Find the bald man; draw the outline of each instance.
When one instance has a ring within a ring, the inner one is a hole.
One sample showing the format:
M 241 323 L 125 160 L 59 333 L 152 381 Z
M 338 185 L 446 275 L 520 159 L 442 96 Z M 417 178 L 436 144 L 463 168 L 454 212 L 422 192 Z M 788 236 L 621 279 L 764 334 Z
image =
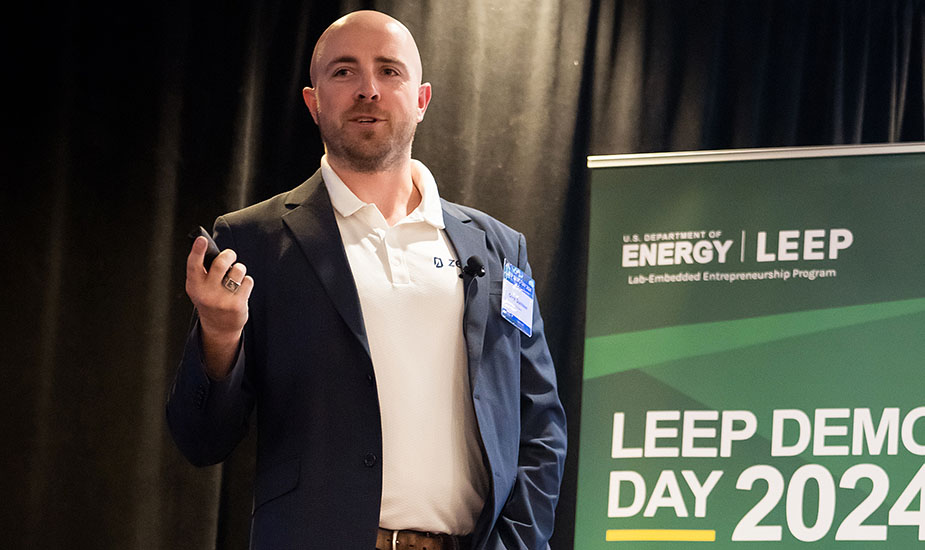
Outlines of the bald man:
M 565 420 L 530 274 L 524 236 L 481 212 L 441 200 L 432 174 L 410 155 L 414 133 L 431 100 L 431 85 L 423 82 L 421 60 L 413 38 L 403 24 L 380 12 L 358 11 L 340 18 L 322 34 L 311 57 L 311 84 L 302 95 L 326 146 L 319 171 L 295 189 L 215 220 L 214 237 L 221 250 L 207 271 L 203 266 L 206 238 L 196 239 L 187 260 L 186 290 L 195 307 L 195 320 L 167 404 L 167 420 L 178 447 L 196 466 L 222 462 L 245 434 L 255 407 L 258 443 L 251 549 L 548 549 L 565 455 Z

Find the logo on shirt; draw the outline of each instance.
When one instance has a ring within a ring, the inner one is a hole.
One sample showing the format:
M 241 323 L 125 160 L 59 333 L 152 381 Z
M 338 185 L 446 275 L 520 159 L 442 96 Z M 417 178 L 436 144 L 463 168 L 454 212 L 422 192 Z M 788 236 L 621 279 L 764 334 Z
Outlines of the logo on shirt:
M 457 259 L 448 258 L 445 260 L 439 257 L 433 257 L 434 267 L 439 269 L 446 267 L 451 268 L 455 267 L 458 268 L 462 268 Z

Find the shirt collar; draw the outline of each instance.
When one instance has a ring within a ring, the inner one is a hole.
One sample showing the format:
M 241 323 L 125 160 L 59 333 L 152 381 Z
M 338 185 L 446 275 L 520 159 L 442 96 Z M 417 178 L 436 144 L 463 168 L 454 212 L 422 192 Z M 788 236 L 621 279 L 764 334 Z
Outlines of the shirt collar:
M 412 159 L 411 164 L 412 180 L 422 197 L 421 203 L 405 219 L 411 221 L 423 221 L 439 229 L 444 229 L 443 211 L 436 182 L 432 174 L 422 162 Z M 351 216 L 361 209 L 370 204 L 364 202 L 353 193 L 331 167 L 324 154 L 321 160 L 321 169 L 323 181 L 326 187 L 334 209 L 343 217 Z

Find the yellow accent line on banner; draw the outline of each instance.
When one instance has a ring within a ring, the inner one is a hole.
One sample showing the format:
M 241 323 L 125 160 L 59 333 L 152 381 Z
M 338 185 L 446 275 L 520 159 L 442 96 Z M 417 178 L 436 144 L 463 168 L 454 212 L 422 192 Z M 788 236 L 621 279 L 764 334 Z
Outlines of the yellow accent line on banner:
M 695 530 L 673 529 L 610 529 L 606 531 L 606 541 L 611 542 L 636 541 L 661 541 L 684 542 L 715 542 L 716 538 L 716 534 L 715 530 Z

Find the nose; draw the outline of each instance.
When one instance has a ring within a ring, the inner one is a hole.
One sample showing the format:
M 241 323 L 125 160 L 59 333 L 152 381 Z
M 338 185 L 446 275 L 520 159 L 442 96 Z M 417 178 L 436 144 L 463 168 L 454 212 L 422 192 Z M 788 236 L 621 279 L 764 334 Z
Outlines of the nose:
M 370 75 L 365 75 L 360 80 L 358 88 L 356 91 L 356 99 L 361 100 L 378 101 L 379 97 L 380 97 L 376 81 L 374 77 Z

